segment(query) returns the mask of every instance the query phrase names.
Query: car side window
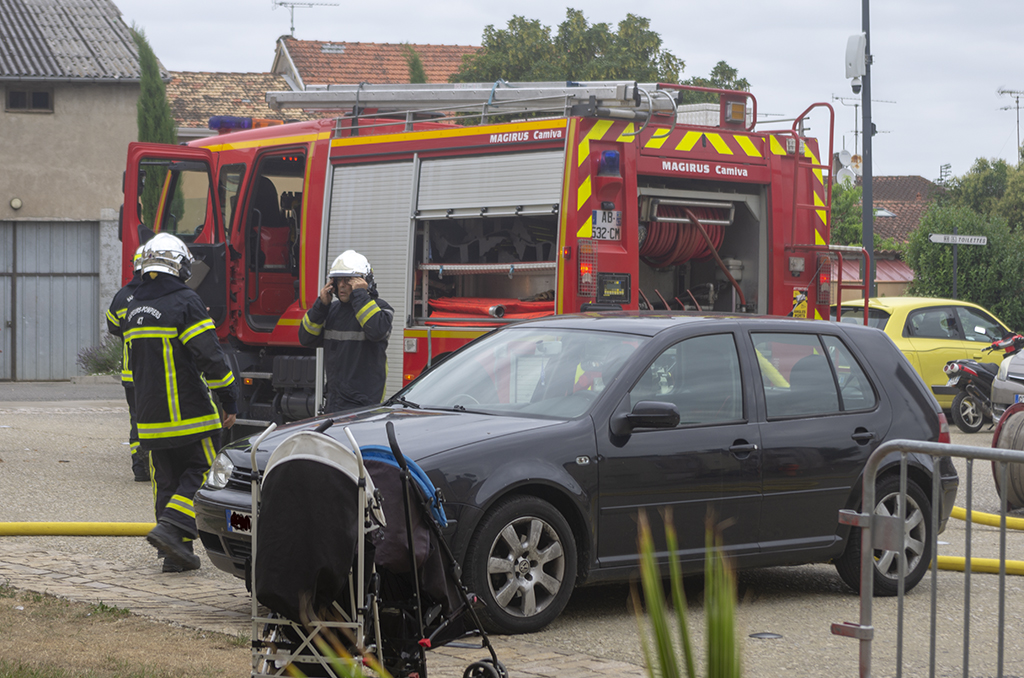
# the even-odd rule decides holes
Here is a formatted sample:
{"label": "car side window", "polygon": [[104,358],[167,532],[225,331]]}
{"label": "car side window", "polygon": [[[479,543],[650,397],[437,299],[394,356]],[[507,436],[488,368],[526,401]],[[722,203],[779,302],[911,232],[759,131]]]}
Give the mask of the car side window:
{"label": "car side window", "polygon": [[989,343],[1001,338],[1005,334],[1005,330],[992,318],[979,310],[968,307],[955,307],[966,341]]}
{"label": "car side window", "polygon": [[736,344],[732,334],[716,334],[690,338],[669,347],[652,362],[630,392],[630,408],[642,401],[661,401],[675,404],[680,414],[680,425],[703,425],[743,420],[742,381]]}
{"label": "car side window", "polygon": [[836,336],[823,335],[822,340],[825,345],[839,384],[840,402],[841,410],[846,411],[871,409],[876,405],[877,401],[875,393],[864,371],[842,341]]}
{"label": "car side window", "polygon": [[956,324],[956,320],[951,308],[945,307],[919,309],[909,315],[907,322],[907,329],[909,337],[943,339],[960,339]]}
{"label": "car side window", "polygon": [[840,401],[831,361],[817,334],[754,333],[752,336],[761,373],[768,418],[794,417],[833,414],[840,412]]}

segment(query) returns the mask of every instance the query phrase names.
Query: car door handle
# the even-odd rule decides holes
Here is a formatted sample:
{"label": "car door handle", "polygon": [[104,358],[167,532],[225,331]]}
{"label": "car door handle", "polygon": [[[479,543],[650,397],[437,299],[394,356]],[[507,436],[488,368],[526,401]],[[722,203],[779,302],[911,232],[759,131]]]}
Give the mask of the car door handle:
{"label": "car door handle", "polygon": [[729,450],[735,457],[742,460],[749,457],[750,453],[757,450],[758,448],[757,444],[745,443],[739,443],[731,446]]}
{"label": "car door handle", "polygon": [[863,444],[875,439],[877,435],[873,432],[860,430],[852,434],[852,439],[859,443]]}

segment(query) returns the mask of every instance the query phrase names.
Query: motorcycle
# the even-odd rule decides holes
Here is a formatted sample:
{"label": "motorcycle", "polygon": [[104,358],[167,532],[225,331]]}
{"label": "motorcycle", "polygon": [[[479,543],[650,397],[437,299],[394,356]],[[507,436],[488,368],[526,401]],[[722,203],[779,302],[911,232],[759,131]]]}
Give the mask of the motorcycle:
{"label": "motorcycle", "polygon": [[[985,422],[992,420],[991,399],[991,387],[1000,365],[969,359],[960,359],[947,362],[943,369],[948,378],[947,387],[954,387],[958,390],[951,407],[952,420],[959,429],[966,433],[974,433],[979,431]],[[1009,334],[994,342],[982,352],[1002,350],[1004,354],[1004,360],[1020,351],[1024,346],[1024,336],[1017,334]]]}

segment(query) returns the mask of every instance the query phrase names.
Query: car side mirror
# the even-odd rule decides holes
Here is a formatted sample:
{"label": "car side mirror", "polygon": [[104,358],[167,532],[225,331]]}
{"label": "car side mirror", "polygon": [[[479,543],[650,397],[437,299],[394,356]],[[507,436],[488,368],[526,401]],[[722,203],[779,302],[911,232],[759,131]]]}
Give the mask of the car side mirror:
{"label": "car side mirror", "polygon": [[675,404],[661,401],[640,401],[634,407],[632,412],[614,415],[610,422],[611,432],[616,435],[627,435],[637,428],[673,428],[679,425],[680,415]]}

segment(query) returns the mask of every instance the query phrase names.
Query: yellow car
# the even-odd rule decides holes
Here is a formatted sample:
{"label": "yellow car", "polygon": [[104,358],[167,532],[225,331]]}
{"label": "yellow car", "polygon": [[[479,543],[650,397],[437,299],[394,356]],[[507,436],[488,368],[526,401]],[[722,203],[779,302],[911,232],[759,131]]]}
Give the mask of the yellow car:
{"label": "yellow car", "polygon": [[[868,312],[868,324],[881,329],[889,336],[906,357],[933,393],[944,410],[950,410],[957,388],[946,386],[947,380],[943,368],[948,361],[967,358],[999,365],[1003,352],[981,352],[994,341],[1010,333],[1006,325],[984,308],[968,302],[948,299],[913,297],[882,297],[869,299]],[[842,304],[842,322],[863,322],[864,311],[862,300]],[[834,320],[836,309],[834,305],[831,313]]]}

